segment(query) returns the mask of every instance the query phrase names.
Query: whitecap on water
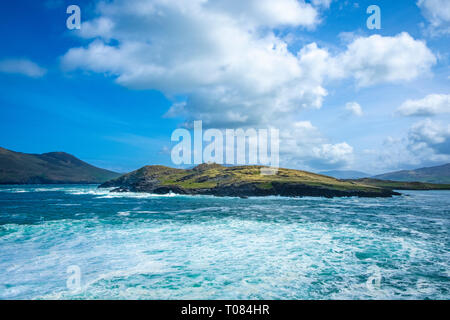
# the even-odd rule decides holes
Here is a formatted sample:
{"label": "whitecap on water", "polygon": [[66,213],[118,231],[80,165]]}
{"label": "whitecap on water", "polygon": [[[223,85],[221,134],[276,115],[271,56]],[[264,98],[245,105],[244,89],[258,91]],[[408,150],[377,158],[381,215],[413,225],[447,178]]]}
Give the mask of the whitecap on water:
{"label": "whitecap on water", "polygon": [[9,188],[11,189],[0,189],[0,192],[9,193],[24,193],[31,192],[31,191],[23,189]]}

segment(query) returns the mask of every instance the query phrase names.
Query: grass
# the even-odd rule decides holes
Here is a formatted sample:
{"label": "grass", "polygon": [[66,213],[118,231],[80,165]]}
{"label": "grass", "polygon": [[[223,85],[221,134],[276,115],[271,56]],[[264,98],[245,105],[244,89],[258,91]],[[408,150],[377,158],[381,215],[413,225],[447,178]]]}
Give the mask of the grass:
{"label": "grass", "polygon": [[450,190],[450,184],[439,184],[416,182],[406,182],[383,180],[373,179],[367,178],[356,180],[352,180],[358,183],[371,186],[373,186],[394,190]]}
{"label": "grass", "polygon": [[157,177],[161,184],[165,186],[179,186],[188,189],[209,189],[217,186],[240,185],[248,183],[256,183],[257,188],[268,190],[273,189],[273,183],[291,183],[322,188],[344,191],[356,189],[375,192],[380,189],[377,186],[365,185],[349,181],[338,180],[334,178],[304,171],[288,169],[279,169],[276,175],[262,175],[261,170],[262,166],[247,166],[225,167],[217,165],[202,165],[201,171],[193,169],[189,170],[174,169],[160,166],[151,166],[145,167],[145,175]]}

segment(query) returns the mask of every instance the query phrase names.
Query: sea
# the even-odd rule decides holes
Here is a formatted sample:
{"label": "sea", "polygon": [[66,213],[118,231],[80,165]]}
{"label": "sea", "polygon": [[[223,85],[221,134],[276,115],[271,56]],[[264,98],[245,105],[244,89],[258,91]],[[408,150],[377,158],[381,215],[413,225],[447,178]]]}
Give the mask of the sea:
{"label": "sea", "polygon": [[391,198],[323,198],[251,197],[247,199],[209,196],[161,195],[138,193],[111,193],[109,189],[98,189],[96,185],[43,185],[21,186],[0,186],[0,299],[302,299],[450,299],[450,191],[401,191],[402,195]]}

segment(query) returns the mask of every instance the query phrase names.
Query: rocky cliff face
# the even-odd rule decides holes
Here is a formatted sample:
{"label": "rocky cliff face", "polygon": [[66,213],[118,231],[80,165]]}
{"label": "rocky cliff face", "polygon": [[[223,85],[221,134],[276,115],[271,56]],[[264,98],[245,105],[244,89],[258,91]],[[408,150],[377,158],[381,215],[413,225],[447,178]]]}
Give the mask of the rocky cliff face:
{"label": "rocky cliff face", "polygon": [[161,194],[172,192],[179,194],[227,196],[241,197],[274,195],[296,197],[308,196],[327,197],[343,197],[347,196],[370,197],[389,197],[398,193],[385,189],[352,182],[346,182],[325,176],[297,170],[281,169],[274,175],[261,175],[261,166],[224,167],[216,164],[203,164],[189,170],[176,169],[162,166],[147,166],[101,185],[100,188],[115,188],[112,192],[143,192]]}

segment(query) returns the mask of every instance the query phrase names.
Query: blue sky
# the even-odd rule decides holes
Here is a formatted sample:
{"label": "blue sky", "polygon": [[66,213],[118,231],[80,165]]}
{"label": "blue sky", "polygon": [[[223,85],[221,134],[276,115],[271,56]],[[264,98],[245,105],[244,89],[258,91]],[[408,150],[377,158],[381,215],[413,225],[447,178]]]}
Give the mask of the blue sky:
{"label": "blue sky", "polygon": [[[97,1],[30,1],[19,0],[0,3],[1,39],[0,70],[0,146],[17,151],[34,153],[65,151],[98,166],[124,172],[149,164],[173,165],[168,151],[171,147],[170,136],[175,129],[194,120],[203,120],[205,126],[213,128],[268,127],[280,128],[282,137],[280,159],[283,166],[317,171],[331,169],[353,169],[374,173],[446,163],[450,161],[450,67],[449,62],[450,2],[443,0],[397,1],[299,1],[295,0],[248,2],[230,0],[165,2],[156,0],[108,1],[101,4]],[[68,30],[66,9],[69,4],[78,4],[82,13],[82,30]],[[381,30],[368,30],[366,8],[373,3],[381,8]]]}

